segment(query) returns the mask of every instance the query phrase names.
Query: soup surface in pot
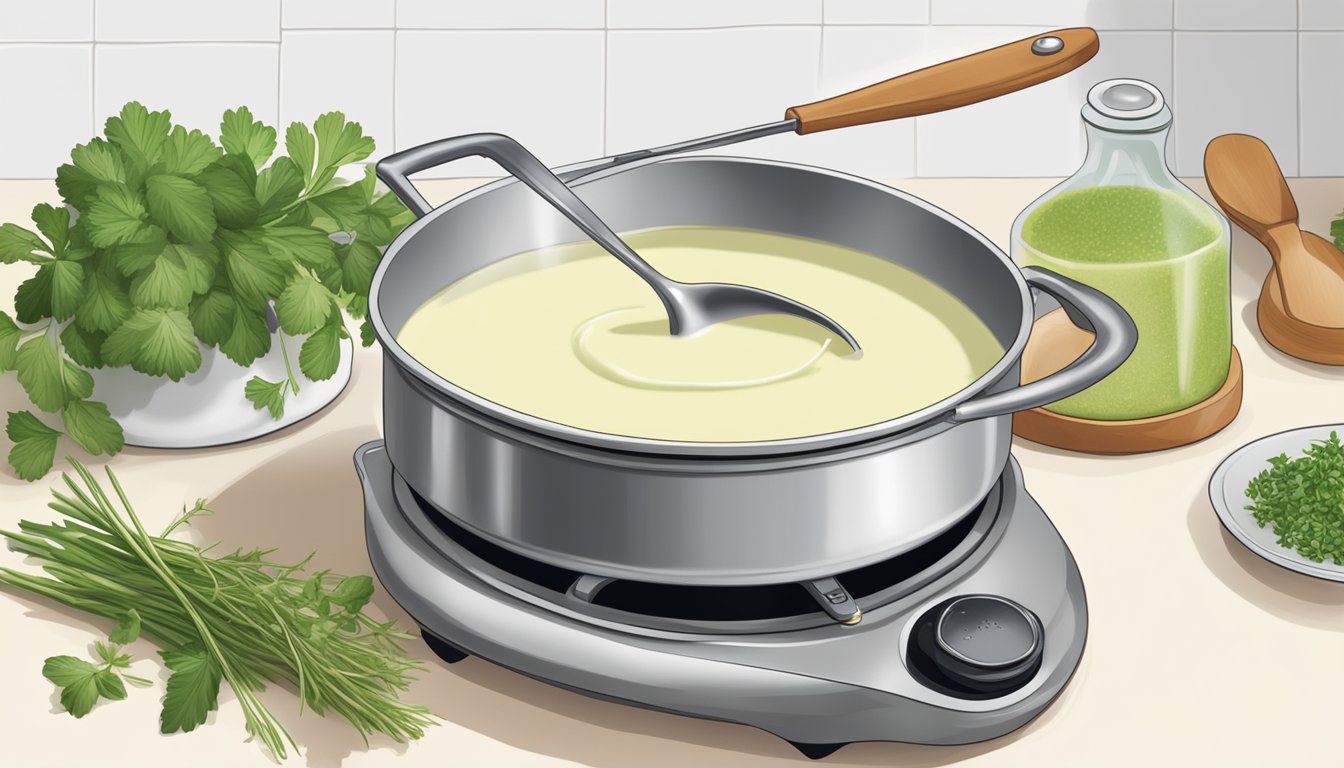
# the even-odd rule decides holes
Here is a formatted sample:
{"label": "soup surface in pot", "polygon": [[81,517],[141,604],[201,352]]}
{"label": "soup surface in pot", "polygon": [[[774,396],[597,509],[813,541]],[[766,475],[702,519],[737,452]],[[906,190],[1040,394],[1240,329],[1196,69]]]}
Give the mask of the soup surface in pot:
{"label": "soup surface in pot", "polygon": [[493,263],[446,287],[414,312],[398,335],[400,345],[430,371],[475,395],[531,416],[591,431],[642,438],[702,442],[754,442],[824,434],[878,423],[921,409],[968,386],[1000,360],[1004,350],[981,320],[954,296],[918,273],[873,255],[831,243],[761,231],[716,227],[663,227],[622,235],[639,254],[668,276],[686,282],[719,281],[753,285],[797,299],[831,316],[858,339],[864,352],[856,357],[841,339],[804,320],[775,314],[721,322],[691,337],[670,337],[663,307],[651,288],[592,241],[564,244],[518,254]]}

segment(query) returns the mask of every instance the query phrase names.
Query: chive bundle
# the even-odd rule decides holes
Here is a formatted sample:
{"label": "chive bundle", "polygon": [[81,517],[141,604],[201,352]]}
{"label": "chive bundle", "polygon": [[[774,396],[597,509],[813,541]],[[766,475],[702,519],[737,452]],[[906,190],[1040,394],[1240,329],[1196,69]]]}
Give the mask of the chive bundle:
{"label": "chive bundle", "polygon": [[[298,749],[283,726],[255,695],[269,682],[294,684],[304,705],[321,715],[330,710],[347,720],[365,738],[378,732],[400,742],[419,738],[436,721],[426,708],[399,700],[422,663],[405,655],[398,641],[410,639],[390,622],[377,622],[362,611],[374,589],[369,576],[342,577],[323,570],[305,574],[310,558],[288,566],[268,559],[273,550],[252,549],[214,557],[196,545],[167,537],[175,528],[208,511],[201,500],[158,536],[148,535],[112,471],[106,470],[120,510],[87,469],[73,461],[80,483],[64,473],[68,495],[55,489],[50,507],[68,519],[51,525],[20,521],[20,532],[1,532],[15,550],[40,559],[46,578],[0,567],[0,582],[103,616],[119,620],[133,609],[141,619],[143,632],[159,643],[173,675],[211,674],[228,682],[245,714],[248,731],[279,759],[287,756],[286,743]],[[192,730],[216,704],[210,686],[185,682],[175,687],[170,676],[162,723],[163,730]],[[199,659],[191,665],[173,666],[174,659]]]}

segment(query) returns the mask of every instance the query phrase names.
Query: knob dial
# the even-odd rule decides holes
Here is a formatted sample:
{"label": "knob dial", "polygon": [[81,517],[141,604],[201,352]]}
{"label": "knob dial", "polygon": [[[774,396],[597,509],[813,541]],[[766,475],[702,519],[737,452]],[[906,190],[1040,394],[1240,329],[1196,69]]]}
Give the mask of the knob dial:
{"label": "knob dial", "polygon": [[1028,682],[1040,666],[1043,649],[1043,632],[1039,618],[1027,608],[1007,598],[990,595],[966,595],[945,602],[933,626],[933,661],[937,668],[950,679],[973,690],[987,693],[1013,690]]}

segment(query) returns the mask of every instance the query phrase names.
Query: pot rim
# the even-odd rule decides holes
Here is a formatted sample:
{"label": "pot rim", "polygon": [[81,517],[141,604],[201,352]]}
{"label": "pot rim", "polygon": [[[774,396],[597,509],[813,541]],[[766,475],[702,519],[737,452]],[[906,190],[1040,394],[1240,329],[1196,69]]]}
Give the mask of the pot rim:
{"label": "pot rim", "polygon": [[[701,162],[773,166],[810,172],[859,184],[896,197],[942,219],[971,235],[1005,266],[1017,286],[1022,308],[1017,336],[998,361],[968,386],[924,408],[886,420],[848,430],[767,441],[722,442],[666,440],[598,432],[543,419],[481,397],[432,372],[407,352],[389,331],[380,313],[382,281],[404,245],[435,220],[464,203],[514,183],[519,180],[508,176],[464,193],[407,226],[388,247],[375,272],[370,287],[369,318],[383,350],[396,364],[433,390],[483,415],[540,435],[605,450],[651,454],[691,456],[766,456],[801,453],[862,443],[944,421],[954,408],[988,389],[1016,364],[1026,345],[1033,318],[1033,302],[1028,285],[1013,261],[981,232],[946,211],[900,189],[850,174],[810,165],[767,159],[712,155],[695,155],[650,159],[590,174],[570,184],[579,186],[657,163]],[[560,173],[589,165],[578,163],[556,169]]]}

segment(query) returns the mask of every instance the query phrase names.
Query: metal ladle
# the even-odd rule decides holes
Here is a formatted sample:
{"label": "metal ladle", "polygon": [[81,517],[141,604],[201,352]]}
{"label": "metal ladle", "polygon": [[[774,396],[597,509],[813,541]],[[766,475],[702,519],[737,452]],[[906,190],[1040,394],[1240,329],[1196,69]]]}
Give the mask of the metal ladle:
{"label": "metal ladle", "polygon": [[446,162],[450,158],[481,156],[494,161],[533,190],[564,215],[594,241],[632,270],[652,288],[666,309],[670,333],[675,336],[690,335],[721,321],[756,314],[785,314],[808,320],[838,335],[856,352],[861,351],[858,342],[840,324],[816,309],[776,293],[739,284],[709,282],[687,283],[668,278],[641,257],[544,164],[520,144],[508,136],[491,132],[460,136],[395,155],[397,163],[410,167]]}
{"label": "metal ladle", "polygon": [[[1029,87],[1072,71],[1095,55],[1100,45],[1096,32],[1089,27],[1055,30],[921,69],[841,95],[788,109],[782,121],[601,159],[565,171],[568,179],[638,160],[715,147],[789,131],[803,134],[933,113],[972,104]],[[420,217],[434,210],[408,180],[411,173],[474,154],[492,159],[544,198],[595,241],[646,281],[659,296],[669,316],[669,331],[674,335],[692,334],[719,321],[750,315],[777,313],[795,316],[818,324],[843,338],[857,354],[859,343],[839,324],[819,311],[781,295],[748,286],[722,283],[682,283],[663,276],[625,244],[562,180],[517,142],[500,134],[480,133],[442,140],[394,154],[377,163],[378,176]]]}

